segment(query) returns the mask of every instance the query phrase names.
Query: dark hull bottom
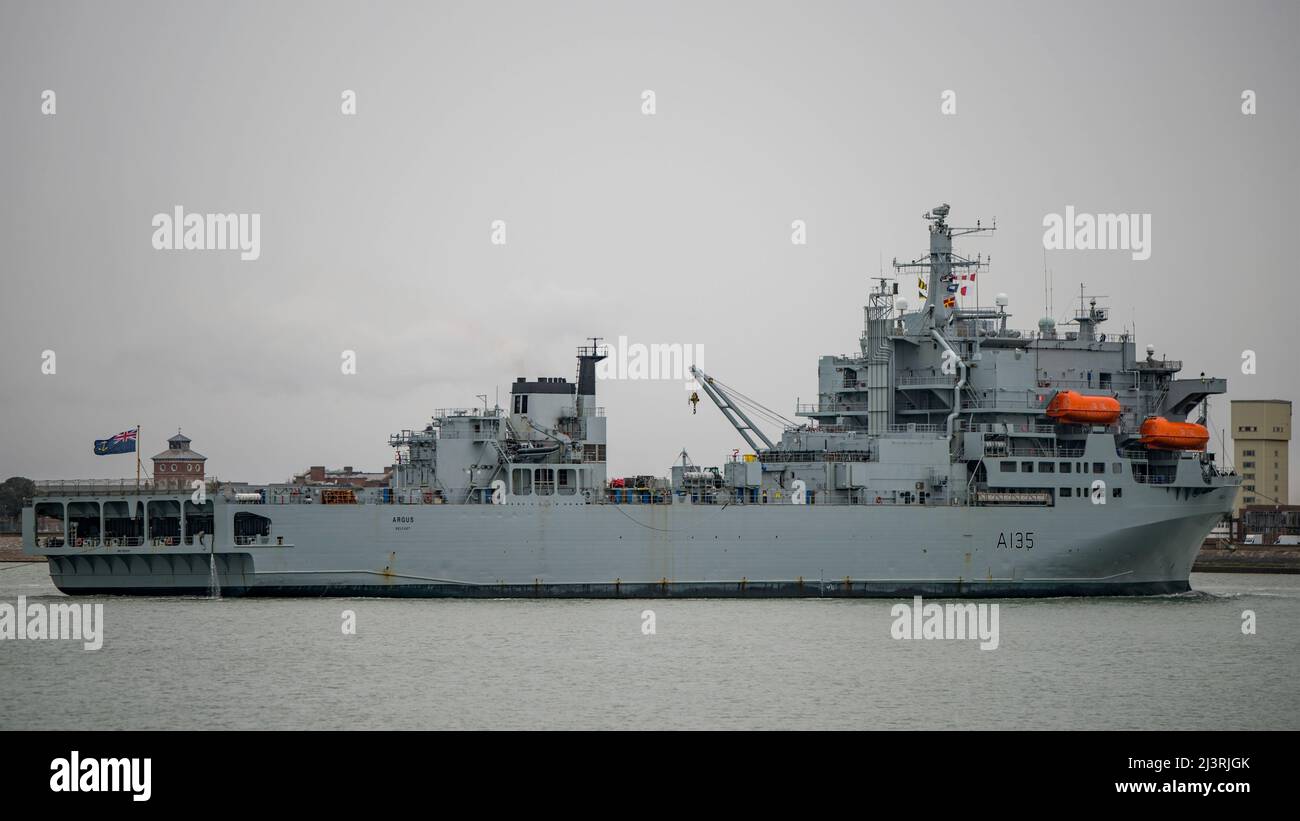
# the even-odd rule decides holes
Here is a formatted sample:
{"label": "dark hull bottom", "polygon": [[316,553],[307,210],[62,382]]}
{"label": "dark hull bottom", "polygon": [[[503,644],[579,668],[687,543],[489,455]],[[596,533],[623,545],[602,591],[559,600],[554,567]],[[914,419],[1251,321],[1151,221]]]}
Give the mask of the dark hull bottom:
{"label": "dark hull bottom", "polygon": [[[1023,598],[1097,596],[1143,596],[1185,593],[1191,589],[1189,581],[1170,581],[1123,583],[1061,583],[877,582],[863,581],[812,583],[800,582],[590,584],[490,585],[407,584],[403,585],[353,585],[221,587],[222,597],[331,597],[509,599],[547,598],[600,599],[825,598],[896,598],[917,596],[960,598]],[[210,596],[210,587],[66,587],[56,584],[63,593],[74,595]]]}

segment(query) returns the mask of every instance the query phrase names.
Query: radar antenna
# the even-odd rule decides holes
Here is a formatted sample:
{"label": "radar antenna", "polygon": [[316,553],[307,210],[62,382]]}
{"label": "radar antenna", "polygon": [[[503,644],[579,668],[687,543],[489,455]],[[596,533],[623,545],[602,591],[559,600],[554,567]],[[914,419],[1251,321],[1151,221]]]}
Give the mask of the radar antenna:
{"label": "radar antenna", "polygon": [[925,300],[923,311],[929,315],[936,326],[946,325],[956,307],[956,296],[960,289],[956,283],[958,279],[974,281],[976,274],[987,270],[992,258],[981,254],[969,258],[952,252],[953,237],[972,235],[988,235],[996,230],[996,217],[987,228],[978,219],[973,227],[953,227],[946,222],[951,207],[944,202],[922,215],[930,224],[930,253],[909,262],[893,261],[893,267],[899,276],[914,274],[918,276],[921,295]]}

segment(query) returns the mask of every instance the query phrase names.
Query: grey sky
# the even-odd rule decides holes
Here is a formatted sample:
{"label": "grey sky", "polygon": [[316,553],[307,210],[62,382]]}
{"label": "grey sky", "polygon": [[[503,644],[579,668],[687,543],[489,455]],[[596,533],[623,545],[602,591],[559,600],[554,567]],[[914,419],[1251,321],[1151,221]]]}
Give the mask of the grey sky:
{"label": "grey sky", "polygon": [[[891,260],[925,252],[924,209],[947,200],[957,225],[997,216],[998,234],[957,246],[994,256],[980,295],[1008,292],[1016,326],[1032,328],[1043,312],[1042,215],[1065,210],[1152,213],[1153,255],[1144,263],[1121,251],[1051,252],[1057,319],[1068,316],[1080,279],[1114,307],[1111,331],[1136,319],[1138,342],[1184,360],[1187,372],[1228,376],[1231,398],[1297,398],[1292,204],[1296,196],[1300,6],[1295,3],[464,3],[0,3],[0,268],[1,477],[133,476],[131,457],[94,457],[90,442],[141,423],[148,457],[181,425],[220,478],[273,481],[313,463],[378,469],[389,460],[388,432],[422,425],[437,407],[471,405],[521,375],[573,376],[573,350],[587,336],[705,344],[707,370],[786,414],[816,394],[816,357],[855,349],[869,278]],[[610,474],[663,472],[684,445],[698,463],[717,464],[741,441],[711,406],[691,416],[680,382],[601,383],[610,419]],[[261,213],[261,259],[242,263],[237,252],[155,252],[150,219],[180,203],[189,211]],[[508,221],[508,245],[489,244],[492,220]],[[357,91],[358,115],[340,114],[341,90]],[[789,243],[793,219],[808,222],[808,245]],[[1242,350],[1258,351],[1258,374],[1240,374]],[[342,350],[357,351],[358,375],[340,374]],[[57,115],[41,115],[41,90],[57,91]],[[1241,115],[1242,89],[1258,93],[1258,114]],[[944,89],[957,91],[957,116],[939,113]],[[642,90],[657,92],[657,115],[641,115]],[[57,375],[41,375],[42,350],[57,352]],[[1212,409],[1226,425],[1226,398]]]}

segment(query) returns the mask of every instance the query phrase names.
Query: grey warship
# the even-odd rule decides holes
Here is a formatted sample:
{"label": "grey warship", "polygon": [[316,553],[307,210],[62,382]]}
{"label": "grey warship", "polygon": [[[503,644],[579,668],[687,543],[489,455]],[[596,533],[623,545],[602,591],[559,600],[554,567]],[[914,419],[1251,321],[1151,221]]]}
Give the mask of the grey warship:
{"label": "grey warship", "polygon": [[[448,597],[813,597],[1151,595],[1188,591],[1192,562],[1206,534],[1231,509],[1240,479],[1216,466],[1203,424],[1188,417],[1228,387],[1222,378],[1177,379],[1181,362],[1138,353],[1130,333],[1102,333],[1108,309],[1084,302],[1064,331],[1047,317],[1033,330],[1013,329],[1003,294],[990,306],[959,306],[960,284],[987,268],[987,261],[954,253],[953,238],[991,229],[951,227],[946,203],[927,212],[929,253],[896,269],[869,293],[857,352],[820,358],[818,402],[801,406],[775,442],[754,423],[746,397],[696,368],[691,373],[748,447],[717,467],[699,467],[681,453],[667,477],[607,477],[607,417],[597,402],[597,364],[608,354],[596,339],[578,349],[576,377],[519,378],[512,386],[509,406],[439,410],[428,424],[389,437],[398,454],[385,487],[340,488],[200,482],[71,480],[42,482],[23,514],[24,550],[46,558],[53,583],[67,594]],[[924,291],[914,308],[899,292],[899,279]],[[58,523],[57,535],[38,534],[37,521]]]}

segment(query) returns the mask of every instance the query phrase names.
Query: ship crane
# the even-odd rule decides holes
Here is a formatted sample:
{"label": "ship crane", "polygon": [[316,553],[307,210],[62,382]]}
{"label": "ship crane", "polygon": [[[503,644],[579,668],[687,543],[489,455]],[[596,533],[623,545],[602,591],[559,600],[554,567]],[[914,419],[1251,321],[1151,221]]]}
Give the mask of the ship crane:
{"label": "ship crane", "polygon": [[777,450],[776,446],[753,422],[741,407],[742,403],[754,412],[777,424],[783,424],[789,427],[797,427],[796,423],[767,408],[754,400],[718,382],[693,365],[689,372],[755,453],[763,449],[755,440],[755,436],[765,445],[767,450]]}

